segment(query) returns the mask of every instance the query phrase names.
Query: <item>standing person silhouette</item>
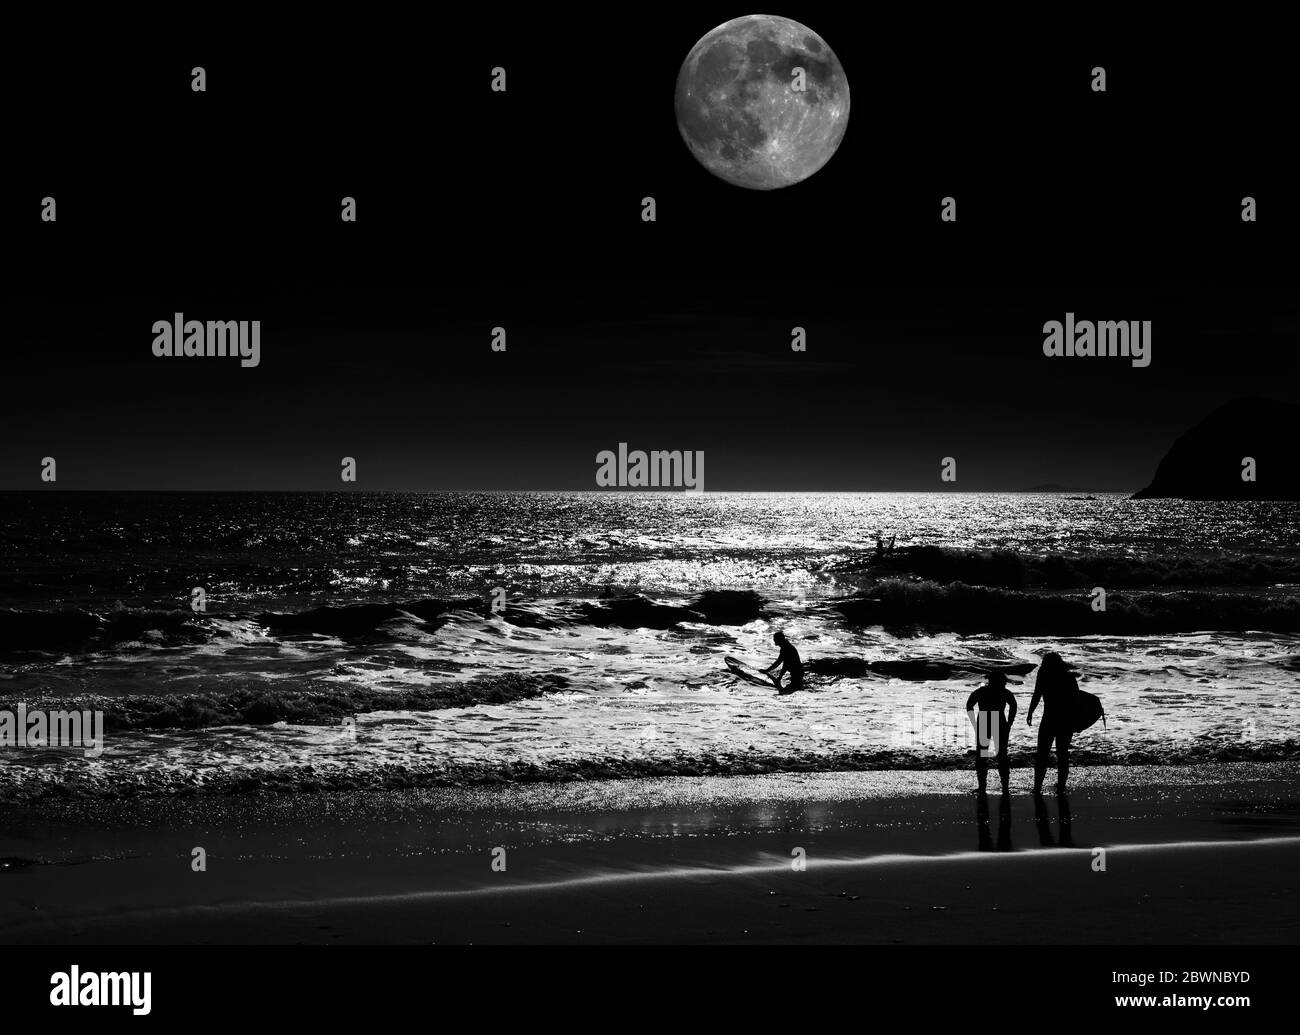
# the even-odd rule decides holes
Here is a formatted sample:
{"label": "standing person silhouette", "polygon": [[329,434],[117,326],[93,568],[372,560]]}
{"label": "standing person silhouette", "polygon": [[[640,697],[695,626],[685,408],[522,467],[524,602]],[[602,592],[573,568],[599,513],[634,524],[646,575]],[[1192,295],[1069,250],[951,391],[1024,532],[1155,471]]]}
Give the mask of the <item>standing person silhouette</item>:
{"label": "standing person silhouette", "polygon": [[[802,661],[797,651],[780,630],[773,635],[773,641],[779,648],[780,652],[777,660],[771,665],[761,671],[772,679],[780,695],[790,694],[802,689],[804,671]],[[789,675],[788,683],[783,687],[781,681],[783,675]],[[780,670],[773,675],[773,670],[779,666]]]}
{"label": "standing person silhouette", "polygon": [[1027,715],[1027,721],[1031,726],[1034,712],[1041,699],[1043,706],[1043,714],[1039,725],[1033,794],[1041,796],[1043,783],[1053,742],[1056,746],[1058,777],[1056,791],[1059,796],[1065,793],[1069,767],[1069,748],[1073,731],[1072,708],[1073,698],[1080,691],[1074,672],[1055,651],[1044,655],[1036,678],[1034,691]]}
{"label": "standing person silhouette", "polygon": [[[986,683],[971,694],[966,703],[966,709],[977,734],[976,763],[978,794],[985,795],[990,754],[995,754],[1004,797],[1009,794],[1008,740],[1017,709],[1016,697],[1007,688],[1007,678],[1004,672],[995,670],[988,673]],[[1009,707],[1009,715],[1004,715],[1004,709]]]}

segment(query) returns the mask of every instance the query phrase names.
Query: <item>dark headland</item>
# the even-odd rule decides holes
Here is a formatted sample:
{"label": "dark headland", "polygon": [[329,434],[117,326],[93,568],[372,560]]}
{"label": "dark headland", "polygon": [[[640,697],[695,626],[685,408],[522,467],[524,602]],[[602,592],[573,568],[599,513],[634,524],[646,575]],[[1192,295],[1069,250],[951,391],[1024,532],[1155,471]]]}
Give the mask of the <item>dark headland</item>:
{"label": "dark headland", "polygon": [[[1160,462],[1152,482],[1132,498],[1177,498],[1211,500],[1300,500],[1300,463],[1296,451],[1296,436],[1300,423],[1300,406],[1262,398],[1248,398],[1227,402],[1177,439]],[[1245,458],[1254,458],[1255,481],[1243,480]]]}

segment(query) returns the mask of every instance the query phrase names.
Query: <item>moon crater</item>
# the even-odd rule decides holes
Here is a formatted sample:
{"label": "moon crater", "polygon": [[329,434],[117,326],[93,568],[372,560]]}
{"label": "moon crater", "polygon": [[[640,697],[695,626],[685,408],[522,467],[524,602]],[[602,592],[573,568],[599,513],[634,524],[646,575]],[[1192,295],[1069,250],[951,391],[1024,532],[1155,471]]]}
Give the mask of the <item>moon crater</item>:
{"label": "moon crater", "polygon": [[678,76],[675,101],[678,127],[689,150],[704,167],[727,182],[753,189],[775,189],[802,181],[820,169],[836,151],[845,132],[849,113],[849,88],[844,72],[830,47],[813,31],[792,20],[773,16],[755,15],[734,19],[707,33],[690,51]]}

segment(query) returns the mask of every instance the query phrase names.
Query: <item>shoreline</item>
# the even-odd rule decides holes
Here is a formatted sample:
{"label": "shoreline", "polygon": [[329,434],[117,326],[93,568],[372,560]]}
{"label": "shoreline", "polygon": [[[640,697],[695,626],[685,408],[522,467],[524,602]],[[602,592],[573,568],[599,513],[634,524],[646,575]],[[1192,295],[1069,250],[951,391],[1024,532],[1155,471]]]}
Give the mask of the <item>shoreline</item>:
{"label": "shoreline", "polygon": [[[0,908],[0,941],[19,944],[198,943],[698,942],[727,941],[1170,943],[1295,941],[1300,934],[1300,906],[1288,876],[1300,859],[1300,765],[1271,763],[1188,767],[1080,768],[1068,799],[992,793],[981,803],[969,772],[873,772],[611,781],[561,785],[63,803],[44,808],[0,808],[0,877],[9,892]],[[195,847],[206,851],[206,873],[191,868]],[[1030,774],[1013,773],[1013,788]]]}

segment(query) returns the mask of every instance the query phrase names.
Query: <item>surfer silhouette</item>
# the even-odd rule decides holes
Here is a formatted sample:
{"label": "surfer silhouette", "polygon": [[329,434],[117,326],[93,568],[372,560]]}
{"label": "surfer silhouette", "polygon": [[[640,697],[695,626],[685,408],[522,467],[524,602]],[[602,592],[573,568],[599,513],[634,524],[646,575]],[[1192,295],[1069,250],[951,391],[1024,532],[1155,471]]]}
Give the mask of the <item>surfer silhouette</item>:
{"label": "surfer silhouette", "polygon": [[1034,690],[1027,714],[1027,721],[1031,726],[1035,709],[1042,700],[1043,714],[1039,725],[1033,794],[1040,795],[1053,742],[1055,741],[1058,773],[1057,794],[1064,795],[1069,769],[1069,750],[1073,729],[1072,702],[1080,691],[1074,672],[1056,652],[1048,652],[1043,658],[1036,677]]}
{"label": "surfer silhouette", "polygon": [[[773,635],[773,641],[779,648],[780,652],[777,660],[771,665],[761,671],[772,679],[779,693],[783,695],[790,694],[802,689],[804,669],[802,661],[797,651],[780,630]],[[781,681],[783,675],[789,675],[788,683],[783,687]],[[779,665],[779,671],[772,673]]]}
{"label": "surfer silhouette", "polygon": [[[966,709],[977,735],[976,768],[979,795],[985,794],[990,757],[996,757],[1003,795],[1009,794],[1009,774],[1008,745],[1010,730],[1017,711],[1017,703],[1014,695],[1007,688],[1006,673],[992,670],[987,676],[985,684],[977,689],[967,698]],[[1009,715],[1003,711],[1009,708]]]}

